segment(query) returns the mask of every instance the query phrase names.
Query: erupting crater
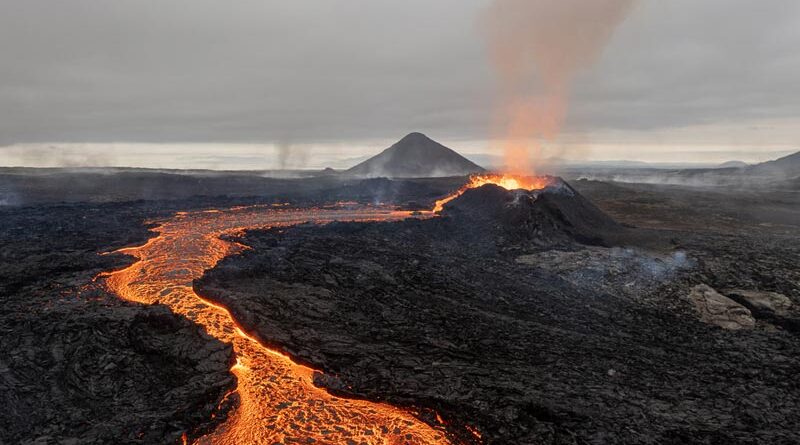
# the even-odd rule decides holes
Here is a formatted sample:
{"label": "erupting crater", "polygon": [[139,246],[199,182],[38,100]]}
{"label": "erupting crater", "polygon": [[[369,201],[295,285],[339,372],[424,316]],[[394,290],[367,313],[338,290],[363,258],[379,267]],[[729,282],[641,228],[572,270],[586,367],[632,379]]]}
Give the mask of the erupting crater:
{"label": "erupting crater", "polygon": [[184,438],[200,444],[334,443],[341,444],[449,444],[442,427],[436,428],[421,421],[409,412],[387,404],[336,397],[313,384],[315,370],[296,363],[280,352],[267,347],[260,340],[245,332],[225,307],[212,303],[194,292],[192,282],[226,256],[242,250],[243,246],[221,239],[222,235],[235,233],[244,229],[294,225],[309,221],[324,223],[339,220],[355,221],[398,220],[410,217],[409,213],[377,208],[342,209],[338,208],[292,210],[257,206],[220,210],[179,213],[156,228],[158,235],[141,246],[119,250],[139,260],[123,270],[100,274],[107,286],[123,299],[148,304],[160,303],[200,325],[211,335],[233,345],[236,361],[230,371],[237,377],[239,405],[217,429],[206,436]]}
{"label": "erupting crater", "polygon": [[436,211],[472,228],[476,240],[487,240],[491,231],[507,242],[512,241],[530,246],[547,246],[566,245],[576,241],[583,244],[610,246],[626,242],[626,230],[588,200],[561,178],[552,176],[525,177],[505,175],[483,175],[473,177],[469,183],[452,195],[437,202]]}
{"label": "erupting crater", "polygon": [[489,184],[493,184],[501,187],[507,190],[516,190],[521,189],[529,191],[544,189],[546,187],[555,183],[555,178],[547,176],[526,176],[506,174],[483,174],[470,176],[470,181],[454,193],[442,199],[435,202],[433,212],[441,212],[446,204],[463,195],[467,190],[480,187]]}

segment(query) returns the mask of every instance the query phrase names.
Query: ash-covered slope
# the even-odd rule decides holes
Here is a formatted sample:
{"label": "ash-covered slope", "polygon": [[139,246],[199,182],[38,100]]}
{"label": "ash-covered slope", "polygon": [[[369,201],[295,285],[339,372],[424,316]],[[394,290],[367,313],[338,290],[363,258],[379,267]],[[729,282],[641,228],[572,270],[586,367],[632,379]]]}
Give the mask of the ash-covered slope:
{"label": "ash-covered slope", "polygon": [[778,177],[794,178],[800,176],[800,151],[787,156],[771,161],[764,162],[753,166],[748,169],[748,173],[758,175],[772,175]]}
{"label": "ash-covered slope", "polygon": [[461,196],[445,205],[444,214],[464,223],[486,230],[487,225],[496,231],[502,232],[509,241],[518,242],[527,240],[539,244],[550,245],[577,241],[583,244],[602,245],[614,244],[619,240],[624,228],[582,196],[568,184],[559,178],[552,178],[552,184],[541,190],[527,191],[522,189],[510,191],[498,186],[491,184],[468,190]]}
{"label": "ash-covered slope", "polygon": [[407,178],[461,176],[486,170],[465,158],[451,149],[429,138],[421,133],[410,133],[398,142],[377,155],[349,169],[345,173],[352,176],[373,177]]}

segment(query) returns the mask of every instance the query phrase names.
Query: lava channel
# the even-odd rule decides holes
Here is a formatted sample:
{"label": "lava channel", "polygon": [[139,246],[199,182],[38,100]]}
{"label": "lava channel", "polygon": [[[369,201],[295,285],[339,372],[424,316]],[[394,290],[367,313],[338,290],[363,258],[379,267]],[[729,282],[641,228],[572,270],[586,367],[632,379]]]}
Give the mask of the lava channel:
{"label": "lava channel", "polygon": [[226,256],[242,250],[243,246],[221,239],[222,235],[236,233],[245,229],[285,226],[311,221],[323,223],[339,220],[358,221],[397,220],[409,217],[409,213],[376,208],[308,210],[292,210],[255,206],[220,211],[182,212],[167,220],[154,230],[159,234],[140,247],[126,248],[118,251],[136,257],[139,261],[124,269],[103,274],[107,286],[123,299],[146,304],[161,303],[205,328],[210,335],[233,345],[236,363],[230,370],[238,379],[236,390],[240,398],[239,407],[214,431],[198,439],[193,443],[230,445],[271,443],[400,444],[449,444],[444,432],[421,421],[408,412],[386,404],[336,397],[313,384],[313,369],[295,363],[286,355],[266,347],[242,329],[227,309],[204,299],[193,291],[192,282]]}

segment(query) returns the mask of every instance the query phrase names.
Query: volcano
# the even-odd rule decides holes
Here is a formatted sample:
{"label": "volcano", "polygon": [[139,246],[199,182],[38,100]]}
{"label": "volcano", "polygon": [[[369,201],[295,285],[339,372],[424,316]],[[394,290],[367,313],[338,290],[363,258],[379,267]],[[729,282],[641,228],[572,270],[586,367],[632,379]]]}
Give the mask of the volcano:
{"label": "volcano", "polygon": [[458,197],[444,204],[442,214],[482,229],[498,232],[506,239],[516,243],[528,240],[541,245],[551,245],[576,241],[583,244],[607,246],[616,244],[624,228],[613,219],[591,203],[561,178],[553,177],[539,177],[539,181],[545,184],[542,188],[528,190],[523,188],[512,190],[490,183],[474,188],[468,188]]}
{"label": "volcano", "polygon": [[411,178],[461,176],[485,171],[484,169],[451,149],[431,139],[424,134],[415,132],[409,134],[393,145],[377,155],[349,169],[345,173],[354,176],[367,177]]}

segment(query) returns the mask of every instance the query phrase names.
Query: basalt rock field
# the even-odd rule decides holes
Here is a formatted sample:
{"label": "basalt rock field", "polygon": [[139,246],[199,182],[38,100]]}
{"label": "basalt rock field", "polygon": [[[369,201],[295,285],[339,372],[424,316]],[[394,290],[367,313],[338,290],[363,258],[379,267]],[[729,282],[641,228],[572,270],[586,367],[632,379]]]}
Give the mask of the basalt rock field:
{"label": "basalt rock field", "polygon": [[[795,308],[783,313],[780,324],[756,314],[752,328],[733,332],[703,321],[688,296],[695,286],[707,283],[721,289],[777,290],[797,305],[799,275],[791,259],[799,253],[798,243],[783,235],[730,234],[633,227],[642,220],[615,221],[566,184],[537,192],[509,191],[491,185],[469,191],[445,206],[443,217],[392,223],[339,223],[250,231],[237,240],[253,248],[223,261],[196,283],[197,291],[229,307],[241,323],[266,342],[329,374],[317,382],[339,393],[433,410],[466,442],[535,444],[626,443],[791,443],[800,440],[800,388],[794,377],[800,369],[800,349],[795,330],[788,327],[799,318]],[[593,195],[606,191],[601,184],[581,183],[582,188]]]}
{"label": "basalt rock field", "polygon": [[424,212],[439,199],[460,188],[467,178],[397,180],[326,177],[281,180],[243,174],[210,178],[149,172],[37,172],[32,176],[17,170],[0,178],[5,201],[0,206],[0,397],[6,412],[0,419],[0,444],[122,443],[153,444],[190,442],[222,428],[239,410],[235,350],[162,304],[143,305],[123,301],[95,277],[130,265],[136,259],[110,251],[147,242],[156,224],[184,212],[202,212],[211,221],[216,210],[261,204],[266,211],[323,206],[350,200],[345,206],[424,211],[403,221],[310,223],[287,227],[258,228],[227,235],[251,248],[222,260],[193,285],[197,293],[230,309],[240,326],[263,343],[321,371],[313,381],[338,396],[391,403],[446,432],[452,443],[520,444],[651,443],[797,443],[800,439],[800,388],[795,378],[800,372],[800,268],[800,202],[795,191],[769,188],[727,189],[558,180],[540,191],[509,191],[492,185],[466,191],[436,216]]}

